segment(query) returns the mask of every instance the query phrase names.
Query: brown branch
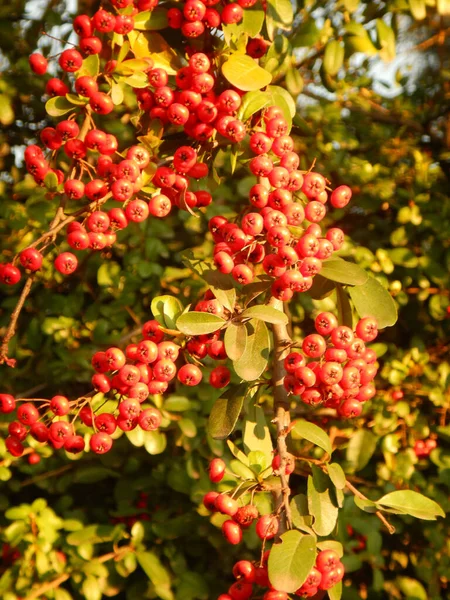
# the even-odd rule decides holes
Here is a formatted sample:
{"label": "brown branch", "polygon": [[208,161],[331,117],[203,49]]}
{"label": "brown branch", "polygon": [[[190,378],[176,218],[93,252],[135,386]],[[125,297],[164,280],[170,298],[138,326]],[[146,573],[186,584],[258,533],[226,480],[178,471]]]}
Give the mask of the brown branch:
{"label": "brown branch", "polygon": [[[71,577],[72,572],[65,573],[50,581],[44,583],[24,598],[24,600],[36,600],[49,591],[57,588]],[[95,561],[99,563],[104,563],[110,560],[120,560],[124,554],[135,551],[132,546],[124,546],[114,551],[101,556],[92,558],[90,562]]]}
{"label": "brown branch", "polygon": [[58,588],[59,586],[70,578],[70,573],[65,573],[51,581],[45,583],[25,597],[25,600],[35,600],[39,598],[48,591]]}
{"label": "brown branch", "polygon": [[17,304],[11,316],[10,322],[0,348],[0,364],[5,363],[11,367],[15,367],[15,359],[8,359],[8,349],[10,340],[12,339],[15,333],[18,319],[25,302],[31,290],[34,279],[34,275],[30,275],[27,279],[23,288]]}
{"label": "brown branch", "polygon": [[[395,527],[391,525],[380,511],[376,511],[375,514],[378,518],[385,526],[389,532],[391,534],[395,533]],[[356,488],[346,479],[346,487],[357,497],[362,500],[367,500],[369,499]]]}
{"label": "brown branch", "polygon": [[[273,382],[274,410],[275,415],[273,421],[276,425],[277,433],[277,448],[280,459],[280,465],[279,469],[281,484],[281,490],[275,493],[278,512],[284,504],[284,516],[281,520],[279,534],[283,533],[287,529],[292,529],[292,520],[289,499],[290,494],[289,481],[289,477],[285,472],[286,466],[288,462],[288,454],[286,442],[286,437],[290,423],[290,415],[289,411],[290,405],[288,394],[284,386],[284,378],[286,374],[284,366],[284,360],[290,350],[290,345],[292,341],[288,333],[286,325],[278,325],[274,324],[272,327],[274,343]],[[270,303],[276,309],[283,311],[283,302],[272,297]]]}

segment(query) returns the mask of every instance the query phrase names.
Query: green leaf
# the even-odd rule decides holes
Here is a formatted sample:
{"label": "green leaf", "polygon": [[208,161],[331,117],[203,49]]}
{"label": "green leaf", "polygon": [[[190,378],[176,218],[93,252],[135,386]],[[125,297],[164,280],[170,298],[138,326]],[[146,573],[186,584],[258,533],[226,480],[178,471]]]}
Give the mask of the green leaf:
{"label": "green leaf", "polygon": [[8,509],[4,514],[6,519],[15,521],[18,520],[28,520],[30,516],[30,512],[31,508],[29,504],[22,504],[22,505]]}
{"label": "green leaf", "polygon": [[364,468],[368,463],[375,451],[377,443],[377,437],[368,430],[360,429],[353,434],[347,447],[346,456],[347,461],[350,463],[350,467],[355,471],[358,471]]}
{"label": "green leaf", "polygon": [[232,441],[228,439],[227,441],[227,445],[233,455],[236,458],[245,465],[248,466],[249,462],[247,457]]}
{"label": "green leaf", "polygon": [[233,473],[237,476],[245,480],[256,480],[255,472],[247,466],[241,462],[237,460],[230,460],[230,467]]}
{"label": "green leaf", "polygon": [[349,297],[341,284],[335,284],[336,294],[336,303],[338,314],[338,320],[340,324],[353,328],[353,318],[352,307],[350,303]]}
{"label": "green leaf", "polygon": [[61,96],[55,96],[47,101],[45,105],[45,109],[48,114],[53,117],[59,117],[75,109],[74,105],[68,101],[65,97]]}
{"label": "green leaf", "polygon": [[109,525],[90,525],[67,535],[66,540],[69,545],[77,546],[88,543],[96,543],[110,541],[112,540],[117,530],[116,527]]}
{"label": "green leaf", "polygon": [[160,30],[166,28],[168,24],[167,15],[167,9],[162,7],[157,7],[151,11],[144,11],[139,13],[133,17],[134,23],[134,29],[139,30],[144,30],[151,31]]}
{"label": "green leaf", "polygon": [[327,536],[331,534],[336,524],[339,510],[334,497],[334,487],[329,477],[313,464],[312,466],[312,475],[308,476],[307,491],[309,513],[314,517],[313,530],[320,536]]}
{"label": "green leaf", "polygon": [[313,279],[312,287],[308,291],[308,295],[312,298],[316,300],[320,300],[330,295],[335,289],[335,283],[329,279],[327,279],[319,274],[317,274]]}
{"label": "green leaf", "polygon": [[236,53],[231,55],[229,59],[222,65],[222,72],[225,78],[233,85],[239,89],[245,91],[259,90],[264,87],[270,84],[272,78],[271,74],[258,65],[256,61],[246,54]]}
{"label": "green leaf", "polygon": [[445,517],[445,514],[441,507],[434,501],[417,492],[409,490],[399,490],[387,494],[377,501],[377,504],[395,509],[399,509],[414,517],[425,520],[436,520],[437,516]]}
{"label": "green leaf", "polygon": [[338,72],[342,66],[344,61],[344,47],[338,40],[332,40],[327,43],[324,54],[323,63],[323,67],[326,73],[331,76],[335,76]]}
{"label": "green leaf", "polygon": [[346,35],[344,39],[346,48],[351,50],[353,52],[362,52],[369,56],[375,55],[379,52],[370,38],[368,33],[362,24],[352,21],[345,25]]}
{"label": "green leaf", "polygon": [[407,599],[412,600],[428,600],[429,598],[428,594],[423,586],[418,580],[408,577],[397,577],[396,582],[401,592],[405,595]]}
{"label": "green leaf", "polygon": [[334,585],[331,589],[328,590],[328,595],[330,600],[340,600],[342,596],[342,581],[339,581],[338,583]]}
{"label": "green leaf", "polygon": [[144,552],[137,552],[136,557],[139,564],[147,576],[155,586],[160,585],[170,587],[171,578],[168,571],[161,562],[157,555],[152,552],[146,551]]}
{"label": "green leaf", "polygon": [[82,76],[89,76],[95,78],[99,74],[100,60],[98,54],[93,54],[84,59],[81,67],[79,71],[77,71],[76,76],[78,78]]}
{"label": "green leaf", "polygon": [[273,454],[273,447],[269,429],[266,422],[266,418],[262,407],[258,405],[253,405],[250,408],[244,422],[243,439],[244,448],[247,453],[257,451],[262,453],[266,458],[267,464],[270,466]]}
{"label": "green leaf", "polygon": [[293,18],[293,8],[292,4],[290,0],[268,0],[267,5],[267,14],[272,18],[275,23],[282,25],[288,26],[292,24]]}
{"label": "green leaf", "polygon": [[151,303],[151,311],[155,319],[164,327],[168,329],[177,329],[177,321],[183,311],[183,307],[180,301],[173,296],[167,295],[158,296],[153,299]]}
{"label": "green leaf", "polygon": [[285,533],[280,536],[280,542],[273,545],[269,554],[268,567],[268,572],[270,583],[275,589],[289,593],[293,593],[305,582],[308,575],[315,563],[316,555],[316,543],[315,538],[311,535],[305,535],[298,531],[292,530]]}
{"label": "green leaf", "polygon": [[82,590],[83,596],[86,600],[101,600],[102,596],[102,590],[99,584],[99,581],[96,577],[88,576],[83,582],[82,586]]}
{"label": "green leaf", "polygon": [[201,272],[201,276],[208,284],[211,290],[214,294],[217,300],[227,309],[231,312],[235,311],[236,295],[236,290],[234,287],[234,281],[230,275],[220,273],[217,269],[207,268]]}
{"label": "green leaf", "polygon": [[231,360],[236,361],[240,359],[245,350],[247,342],[247,330],[244,324],[237,324],[230,322],[225,331],[224,338],[225,350],[228,356]]}
{"label": "green leaf", "polygon": [[315,536],[315,534],[312,528],[313,518],[309,513],[307,496],[304,494],[298,494],[292,498],[290,503],[292,522],[296,528],[311,534]]}
{"label": "green leaf", "polygon": [[145,440],[144,445],[145,449],[149,454],[153,455],[157,455],[163,453],[167,445],[167,439],[166,435],[162,432],[158,431],[146,431],[145,434]]}
{"label": "green leaf", "polygon": [[297,31],[292,41],[292,43],[295,48],[300,47],[312,47],[319,41],[320,37],[320,31],[317,26],[314,18],[310,18],[298,26]]}
{"label": "green leaf", "polygon": [[44,184],[47,189],[51,192],[53,192],[57,190],[58,184],[58,180],[57,176],[54,172],[50,171],[45,175],[44,180]]}
{"label": "green leaf", "polygon": [[376,19],[376,27],[378,38],[379,45],[382,47],[379,53],[381,58],[386,62],[388,62],[394,59],[396,55],[396,43],[395,34],[392,28],[388,25],[381,19]]}
{"label": "green leaf", "polygon": [[267,96],[265,92],[258,91],[251,91],[247,93],[243,96],[241,105],[237,114],[237,117],[244,122],[248,120],[252,115],[266,107],[270,105],[270,100]]}
{"label": "green leaf", "polygon": [[322,267],[320,271],[321,276],[336,282],[353,286],[365,284],[370,276],[360,267],[353,263],[340,259],[332,258],[334,259],[329,259],[322,262]]}
{"label": "green leaf", "polygon": [[243,318],[252,318],[261,320],[267,323],[276,324],[287,324],[289,320],[285,313],[270,306],[266,305],[255,305],[248,308],[243,311],[240,316]]}
{"label": "green leaf", "polygon": [[118,77],[118,80],[134,88],[144,88],[148,87],[148,78],[146,74],[142,72],[136,72],[131,75],[126,77]]}
{"label": "green leaf", "polygon": [[78,106],[85,106],[88,104],[89,100],[88,98],[78,96],[78,95],[67,93],[65,97],[70,103],[75,105]]}
{"label": "green leaf", "polygon": [[397,309],[394,300],[386,289],[373,277],[369,277],[366,283],[362,285],[349,288],[348,291],[356,310],[361,318],[368,316],[374,317],[377,321],[380,329],[394,325],[397,320]]}
{"label": "green leaf", "polygon": [[191,438],[195,438],[197,434],[197,428],[193,420],[188,418],[183,418],[178,421],[178,424],[181,430],[186,437]]}
{"label": "green leaf", "polygon": [[366,512],[370,513],[374,513],[379,509],[376,503],[368,499],[363,499],[356,496],[354,496],[354,502],[357,507]]}
{"label": "green leaf", "polygon": [[346,484],[346,477],[344,472],[341,466],[337,463],[330,463],[327,468],[328,470],[328,474],[331,480],[337,489],[344,489]]}
{"label": "green leaf", "polygon": [[114,261],[109,261],[107,262],[103,262],[100,266],[97,273],[97,282],[99,286],[114,286],[118,284],[120,279],[120,275],[122,270],[120,265]]}
{"label": "green leaf", "polygon": [[299,70],[293,67],[286,72],[285,80],[287,88],[290,94],[295,97],[299,95],[302,92],[304,85],[303,79],[299,72]]}
{"label": "green leaf", "polygon": [[248,36],[253,38],[257,36],[260,32],[264,23],[265,15],[265,11],[259,8],[252,7],[250,8],[246,8],[244,11],[242,23],[244,31]]}
{"label": "green leaf", "polygon": [[89,484],[102,481],[109,478],[118,478],[119,474],[115,470],[106,468],[106,467],[99,465],[101,464],[95,465],[96,464],[89,465],[79,465],[73,477],[73,481],[76,483]]}
{"label": "green leaf", "polygon": [[190,312],[186,312],[179,317],[176,322],[176,328],[186,335],[194,336],[208,334],[216,331],[222,328],[225,322],[225,320],[214,314],[195,311]]}
{"label": "green leaf", "polygon": [[191,408],[191,403],[189,399],[185,397],[179,396],[171,395],[164,401],[163,409],[170,412],[180,412],[188,410]]}
{"label": "green leaf", "polygon": [[293,429],[291,430],[291,434],[294,439],[305,439],[321,448],[330,455],[332,454],[332,446],[330,438],[325,431],[315,424],[302,419],[295,422]]}
{"label": "green leaf", "polygon": [[246,381],[253,381],[259,378],[266,368],[268,363],[270,344],[269,332],[263,320],[251,319],[246,325],[248,334],[247,343],[244,351],[241,357],[232,363],[237,375]]}
{"label": "green leaf", "polygon": [[237,385],[232,385],[215,401],[210,414],[208,422],[208,433],[215,439],[226,439],[234,429],[240,414],[248,388],[247,384],[242,383]]}
{"label": "green leaf", "polygon": [[333,550],[341,559],[344,555],[344,549],[342,544],[338,541],[328,539],[330,540],[323,540],[317,543],[317,546],[318,550],[326,550],[330,549]]}
{"label": "green leaf", "polygon": [[114,105],[119,106],[118,105],[122,104],[124,97],[124,92],[123,85],[119,83],[112,82],[111,89],[111,98],[114,104]]}
{"label": "green leaf", "polygon": [[[296,113],[296,105],[294,100],[289,92],[285,89],[279,86],[269,86],[266,91],[266,92],[271,94],[272,98],[272,103],[283,109],[283,101],[288,106],[290,117],[293,118]],[[287,118],[289,125],[291,124],[291,119]]]}

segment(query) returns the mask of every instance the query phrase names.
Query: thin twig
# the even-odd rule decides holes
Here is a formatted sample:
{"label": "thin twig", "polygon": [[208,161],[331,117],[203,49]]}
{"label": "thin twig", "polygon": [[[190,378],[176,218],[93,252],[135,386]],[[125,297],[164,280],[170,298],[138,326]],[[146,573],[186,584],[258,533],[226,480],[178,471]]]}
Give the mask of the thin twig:
{"label": "thin twig", "polygon": [[[391,525],[380,511],[376,511],[375,514],[378,518],[385,526],[389,532],[391,534],[395,533],[395,527]],[[369,499],[356,488],[346,479],[346,486],[354,495],[362,500],[367,500]]]}
{"label": "thin twig", "polygon": [[9,366],[14,367],[15,365],[15,359],[8,359],[8,349],[9,343],[15,333],[18,319],[25,302],[25,301],[29,294],[34,280],[34,274],[28,277],[24,286],[17,304],[11,316],[10,322],[0,348],[0,365],[4,362]]}

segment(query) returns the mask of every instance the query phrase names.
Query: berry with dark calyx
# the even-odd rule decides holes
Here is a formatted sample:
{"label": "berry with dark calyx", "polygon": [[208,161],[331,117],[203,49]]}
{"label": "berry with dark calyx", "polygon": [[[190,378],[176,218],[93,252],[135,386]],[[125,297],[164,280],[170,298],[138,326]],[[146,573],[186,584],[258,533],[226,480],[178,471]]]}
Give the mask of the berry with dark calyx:
{"label": "berry with dark calyx", "polygon": [[31,425],[36,422],[39,418],[39,412],[37,408],[31,403],[24,403],[19,406],[17,413],[17,417],[19,421],[25,425]]}
{"label": "berry with dark calyx", "polygon": [[255,583],[255,572],[256,574],[255,566],[250,561],[246,560],[239,560],[233,567],[232,573],[234,577],[241,580],[245,581],[249,583]]}
{"label": "berry with dark calyx", "polygon": [[316,569],[322,573],[329,571],[335,568],[340,563],[340,559],[338,554],[334,550],[330,549],[326,549],[319,552],[317,556],[315,565]]}
{"label": "berry with dark calyx", "polygon": [[0,264],[0,282],[9,285],[14,285],[18,283],[21,278],[21,274],[19,269],[9,262],[5,264]]}
{"label": "berry with dark calyx", "polygon": [[178,372],[177,377],[180,382],[185,385],[191,386],[195,386],[199,384],[202,379],[202,373],[200,369],[195,365],[191,364],[187,364],[182,366]]}
{"label": "berry with dark calyx", "polygon": [[72,274],[76,269],[78,265],[78,261],[75,255],[69,252],[64,252],[57,256],[54,262],[55,268],[61,273],[65,275]]}
{"label": "berry with dark calyx", "polygon": [[215,506],[215,502],[219,495],[219,493],[214,491],[213,491],[206,493],[203,499],[203,504],[206,508],[212,512],[217,512],[217,510]]}
{"label": "berry with dark calyx", "polygon": [[68,413],[70,409],[70,405],[68,400],[66,397],[58,395],[53,397],[50,402],[50,409],[55,415],[59,416],[63,416]]}
{"label": "berry with dark calyx", "polygon": [[113,441],[109,435],[103,432],[100,432],[93,434],[89,442],[90,448],[94,453],[98,454],[102,454],[107,453],[111,449]]}
{"label": "berry with dark calyx", "polygon": [[62,69],[67,72],[71,73],[79,70],[82,65],[83,59],[81,54],[75,49],[69,49],[63,51],[59,58],[59,64]]}
{"label": "berry with dark calyx", "polygon": [[152,407],[143,410],[139,415],[138,419],[140,427],[145,431],[153,431],[159,428],[162,421],[162,417],[160,412],[156,408]]}
{"label": "berry with dark calyx", "polygon": [[231,585],[228,591],[229,594],[233,600],[247,600],[251,597],[253,590],[252,584],[246,581],[237,581]]}

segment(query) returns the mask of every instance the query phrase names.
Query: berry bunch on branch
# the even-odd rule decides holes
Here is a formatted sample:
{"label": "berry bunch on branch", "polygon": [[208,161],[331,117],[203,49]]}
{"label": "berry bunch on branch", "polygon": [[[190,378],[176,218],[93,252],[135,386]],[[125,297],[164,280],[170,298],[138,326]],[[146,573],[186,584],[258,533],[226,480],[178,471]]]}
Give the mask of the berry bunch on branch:
{"label": "berry bunch on branch", "polygon": [[[7,449],[15,458],[25,454],[27,438],[33,448],[45,443],[69,453],[108,453],[118,437],[139,428],[147,434],[169,427],[173,416],[164,407],[164,395],[180,388],[209,385],[216,398],[207,424],[210,437],[229,442],[223,458],[214,458],[209,467],[210,480],[219,488],[204,495],[203,507],[231,545],[239,545],[252,527],[262,545],[259,560],[237,562],[232,572],[237,580],[219,600],[285,600],[292,596],[341,598],[343,573],[341,544],[334,539],[345,490],[353,494],[360,509],[375,513],[389,531],[393,530],[383,513],[392,509],[407,514],[410,495],[399,501],[394,491],[375,502],[366,498],[349,481],[333,454],[340,447],[326,429],[330,421],[354,419],[355,427],[364,427],[376,389],[377,355],[369,346],[379,331],[396,322],[395,304],[386,290],[355,263],[341,258],[346,239],[342,230],[332,225],[326,209],[343,209],[353,196],[348,185],[335,186],[312,165],[305,165],[296,149],[295,101],[283,85],[273,85],[265,56],[276,31],[287,27],[293,17],[290,3],[278,22],[273,10],[252,0],[226,4],[189,0],[177,8],[151,1],[115,0],[92,15],[78,15],[72,24],[79,43],[63,49],[56,60],[62,75],[46,81],[46,111],[54,122],[40,130],[38,142],[27,147],[24,156],[27,171],[55,212],[47,227],[36,231],[33,242],[0,267],[0,282],[5,286],[24,286],[1,343],[0,359],[5,369],[16,365],[8,349],[33,286],[38,285],[43,270],[53,269],[56,281],[72,276],[91,254],[114,249],[124,229],[183,210],[207,223],[212,252],[206,259],[185,252],[183,261],[201,284],[186,306],[176,296],[156,296],[151,305],[152,316],[126,346],[101,349],[92,356],[92,389],[74,400],[60,394],[49,399],[15,397],[9,393],[0,394],[0,413],[16,416],[8,425]],[[305,297],[319,300],[334,294],[337,310],[317,311],[299,329],[288,308]],[[247,182],[248,200],[227,208],[215,192],[223,179],[230,176]],[[30,57],[30,66],[35,75],[46,77],[48,60],[37,52]],[[125,140],[111,134],[115,118],[122,118],[130,130]],[[427,512],[433,519],[442,509],[428,500]],[[171,49],[175,29],[181,31]]]}

